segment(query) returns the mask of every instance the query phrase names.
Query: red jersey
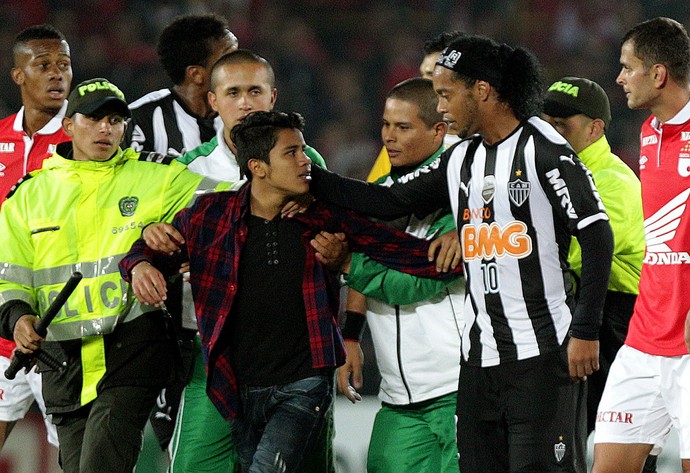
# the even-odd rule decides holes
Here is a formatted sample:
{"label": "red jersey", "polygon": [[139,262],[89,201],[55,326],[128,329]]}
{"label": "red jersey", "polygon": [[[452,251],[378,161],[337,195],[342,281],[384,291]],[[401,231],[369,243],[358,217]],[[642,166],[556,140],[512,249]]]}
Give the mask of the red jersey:
{"label": "red jersey", "polygon": [[690,101],[675,117],[663,124],[651,115],[641,127],[640,170],[646,244],[646,249],[639,286],[639,294],[629,327],[626,344],[648,354],[664,356],[676,356],[688,354],[684,339],[684,324],[690,305],[690,210],[689,202],[690,194]]}
{"label": "red jersey", "polygon": [[71,139],[65,134],[62,128],[62,121],[67,105],[66,100],[59,113],[55,116],[41,129],[30,136],[23,130],[24,107],[19,112],[0,120],[0,203],[4,200],[10,190],[20,178],[29,172],[41,167],[44,159],[52,155],[57,144]]}
{"label": "red jersey", "polygon": [[[40,130],[30,136],[23,130],[24,106],[17,113],[0,120],[0,205],[16,182],[29,172],[41,167],[44,159],[52,155],[58,143],[70,140],[69,136],[65,134],[62,128],[62,121],[67,105],[66,100],[59,113],[55,116]],[[14,342],[0,338],[0,356],[10,357],[15,346]]]}

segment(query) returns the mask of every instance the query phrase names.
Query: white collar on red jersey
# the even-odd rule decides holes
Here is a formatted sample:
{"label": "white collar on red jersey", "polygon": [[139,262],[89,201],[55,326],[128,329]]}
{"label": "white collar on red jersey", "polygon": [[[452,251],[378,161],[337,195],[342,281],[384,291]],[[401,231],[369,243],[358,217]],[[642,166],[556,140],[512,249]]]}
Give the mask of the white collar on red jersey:
{"label": "white collar on red jersey", "polygon": [[[56,133],[62,126],[62,119],[65,115],[67,105],[67,101],[66,99],[59,112],[42,128],[36,132],[36,134],[49,135]],[[14,131],[19,132],[23,132],[23,126],[24,106],[22,106],[16,116],[13,126]]]}
{"label": "white collar on red jersey", "polygon": [[[682,109],[672,118],[665,122],[665,124],[670,125],[681,125],[689,121],[690,121],[690,101],[688,101]],[[652,120],[651,124],[655,129],[659,129],[660,124],[658,120],[655,116]]]}

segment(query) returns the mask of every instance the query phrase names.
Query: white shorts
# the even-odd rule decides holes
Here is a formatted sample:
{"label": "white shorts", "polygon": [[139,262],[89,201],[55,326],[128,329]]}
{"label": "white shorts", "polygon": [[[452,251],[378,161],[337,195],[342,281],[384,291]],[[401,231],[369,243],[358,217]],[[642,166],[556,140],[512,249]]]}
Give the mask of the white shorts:
{"label": "white shorts", "polygon": [[58,445],[56,428],[52,423],[52,419],[50,415],[46,415],[46,410],[41,390],[41,375],[32,370],[26,375],[23,369],[18,372],[14,380],[8,380],[4,375],[5,370],[10,366],[10,359],[0,355],[0,421],[11,422],[18,421],[24,417],[35,399],[43,415],[47,433],[48,442],[57,447]]}
{"label": "white shorts", "polygon": [[594,443],[646,444],[652,445],[652,454],[659,454],[664,446],[673,427],[678,431],[680,459],[690,459],[690,355],[669,357],[646,354],[626,345],[619,350],[615,360],[611,367],[603,394],[598,409],[595,430]]}

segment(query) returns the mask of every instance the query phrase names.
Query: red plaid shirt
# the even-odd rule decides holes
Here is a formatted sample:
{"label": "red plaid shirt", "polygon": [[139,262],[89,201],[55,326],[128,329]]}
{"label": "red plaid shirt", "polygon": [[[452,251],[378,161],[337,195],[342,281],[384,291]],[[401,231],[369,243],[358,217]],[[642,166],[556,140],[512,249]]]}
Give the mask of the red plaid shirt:
{"label": "red plaid shirt", "polygon": [[[211,400],[226,419],[234,417],[238,409],[237,383],[229,358],[227,343],[218,343],[231,313],[232,304],[237,291],[239,260],[248,233],[249,198],[251,183],[236,192],[218,192],[199,197],[193,206],[178,213],[172,223],[187,240],[183,251],[173,258],[152,252],[140,238],[120,263],[121,274],[128,282],[131,269],[140,261],[149,261],[165,273],[174,274],[182,261],[189,257],[191,282],[204,359],[207,367],[207,391]],[[427,254],[429,242],[415,238],[405,233],[370,221],[349,211],[318,201],[295,219],[305,224],[302,240],[306,254],[303,282],[302,284],[313,368],[336,367],[344,363],[345,357],[344,345],[337,322],[340,289],[336,274],[321,265],[316,259],[310,240],[321,230],[346,233],[352,251],[365,253],[375,260],[392,268],[423,277],[452,277],[462,270],[460,265],[455,273],[437,273],[434,263],[428,263]]]}

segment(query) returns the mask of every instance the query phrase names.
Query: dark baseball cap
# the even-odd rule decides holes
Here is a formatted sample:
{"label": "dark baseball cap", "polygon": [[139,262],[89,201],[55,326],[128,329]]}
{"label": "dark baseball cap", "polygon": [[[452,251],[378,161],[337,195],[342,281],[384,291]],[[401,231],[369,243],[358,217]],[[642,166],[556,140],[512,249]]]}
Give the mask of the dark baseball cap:
{"label": "dark baseball cap", "polygon": [[611,121],[611,111],[608,97],[604,90],[597,83],[587,79],[574,77],[564,77],[552,84],[547,90],[544,102],[544,113],[553,117],[566,118],[578,114],[583,114],[593,119],[599,118],[604,122],[607,129]]}
{"label": "dark baseball cap", "polygon": [[120,89],[106,79],[102,78],[95,78],[83,82],[76,86],[70,94],[68,98],[68,104],[66,112],[66,117],[72,117],[75,113],[79,113],[89,116],[107,104],[112,110],[117,112],[128,118],[132,116],[129,109],[124,95]]}

